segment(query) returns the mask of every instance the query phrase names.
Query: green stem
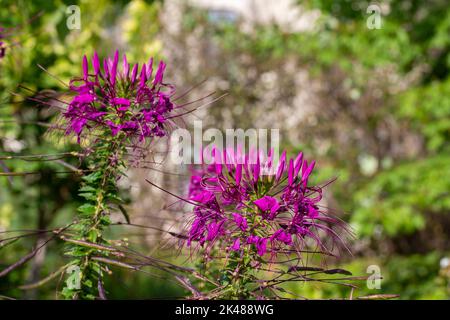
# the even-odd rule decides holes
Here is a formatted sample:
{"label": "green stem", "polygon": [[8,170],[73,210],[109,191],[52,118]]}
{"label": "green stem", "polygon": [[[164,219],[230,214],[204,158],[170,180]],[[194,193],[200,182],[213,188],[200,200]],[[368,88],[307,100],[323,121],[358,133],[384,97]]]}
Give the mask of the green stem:
{"label": "green stem", "polygon": [[84,182],[80,189],[80,195],[86,199],[85,203],[78,208],[79,214],[79,220],[74,227],[77,237],[63,239],[68,243],[67,255],[74,257],[71,264],[75,267],[63,290],[64,297],[72,299],[96,299],[100,294],[98,290],[99,284],[103,285],[103,271],[108,268],[100,259],[93,259],[93,256],[106,256],[110,255],[121,256],[114,248],[108,246],[109,242],[104,237],[104,231],[110,224],[110,202],[121,202],[119,197],[116,182],[122,168],[121,156],[123,152],[117,141],[111,140],[99,144],[90,159],[95,169],[92,173],[84,177]]}

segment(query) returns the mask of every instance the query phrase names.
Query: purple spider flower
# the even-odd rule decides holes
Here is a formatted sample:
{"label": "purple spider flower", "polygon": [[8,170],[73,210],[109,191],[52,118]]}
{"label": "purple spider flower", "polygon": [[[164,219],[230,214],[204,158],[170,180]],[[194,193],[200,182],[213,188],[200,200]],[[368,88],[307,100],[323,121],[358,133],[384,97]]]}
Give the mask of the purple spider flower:
{"label": "purple spider flower", "polygon": [[[322,199],[322,187],[309,185],[309,180],[315,165],[314,161],[308,162],[300,152],[294,159],[287,159],[285,151],[276,165],[273,160],[273,151],[266,156],[254,153],[244,154],[230,150],[220,151],[215,148],[212,152],[214,162],[193,171],[189,190],[190,200],[194,205],[195,218],[189,227],[188,246],[195,242],[202,246],[211,246],[217,244],[223,248],[238,251],[248,248],[260,257],[269,252],[273,258],[280,252],[297,252],[299,256],[305,246],[312,241],[323,251],[331,253],[336,242],[344,245],[342,235],[350,232],[345,223],[331,216],[320,207],[319,203]],[[334,246],[329,248],[330,241]]]}

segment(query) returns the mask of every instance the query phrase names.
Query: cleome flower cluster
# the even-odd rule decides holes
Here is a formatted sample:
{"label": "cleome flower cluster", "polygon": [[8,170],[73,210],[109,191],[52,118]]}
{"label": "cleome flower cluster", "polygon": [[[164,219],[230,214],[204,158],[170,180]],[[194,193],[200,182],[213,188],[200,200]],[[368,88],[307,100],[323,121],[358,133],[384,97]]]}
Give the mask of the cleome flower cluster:
{"label": "cleome flower cluster", "polygon": [[70,83],[70,89],[75,95],[63,116],[68,122],[66,134],[75,133],[78,137],[78,143],[83,132],[99,129],[106,129],[113,136],[121,134],[127,137],[139,137],[140,142],[148,137],[165,136],[167,131],[168,114],[175,108],[171,98],[174,92],[174,87],[162,82],[166,66],[161,60],[153,76],[153,58],[139,68],[138,64],[131,66],[127,61],[126,55],[124,55],[119,67],[119,52],[116,51],[113,58],[105,58],[101,66],[97,53],[94,53],[92,60],[92,69],[90,73],[88,59],[84,55],[82,64],[83,72],[82,78],[73,79]]}
{"label": "cleome flower cluster", "polygon": [[309,185],[309,178],[315,166],[315,161],[308,162],[300,152],[295,159],[286,159],[286,152],[283,152],[277,165],[273,164],[273,151],[266,156],[254,153],[244,155],[230,150],[221,151],[212,149],[213,160],[211,164],[204,165],[199,169],[193,170],[189,188],[189,199],[194,206],[193,219],[189,226],[187,245],[192,247],[194,241],[197,247],[212,248],[216,243],[222,250],[240,252],[253,252],[261,257],[269,252],[273,259],[280,253],[300,253],[311,241],[319,250],[331,253],[333,249],[328,246],[330,238],[332,244],[343,243],[342,231],[349,233],[347,226],[340,220],[329,215],[321,209],[319,202],[322,198],[322,187]]}

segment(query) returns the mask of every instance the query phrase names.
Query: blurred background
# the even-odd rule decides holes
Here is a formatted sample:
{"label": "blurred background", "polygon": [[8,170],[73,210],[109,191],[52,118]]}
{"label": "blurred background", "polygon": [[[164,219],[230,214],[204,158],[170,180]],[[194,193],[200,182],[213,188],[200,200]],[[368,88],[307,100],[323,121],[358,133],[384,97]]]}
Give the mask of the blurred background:
{"label": "blurred background", "polygon": [[[350,244],[354,255],[342,255],[334,264],[358,275],[371,275],[370,266],[378,266],[383,278],[380,290],[361,283],[358,294],[394,293],[405,299],[449,299],[450,292],[450,8],[448,0],[386,0],[382,1],[318,0],[274,0],[52,1],[0,0],[0,25],[8,31],[5,38],[6,54],[0,63],[0,173],[17,172],[30,174],[0,176],[0,232],[13,229],[45,229],[63,225],[71,220],[81,199],[76,196],[80,177],[67,171],[67,163],[77,167],[80,161],[74,157],[61,162],[7,157],[58,153],[75,150],[79,147],[53,140],[45,133],[55,117],[55,111],[23,98],[38,97],[42,90],[65,91],[62,82],[81,74],[81,57],[97,50],[100,56],[110,55],[118,48],[132,62],[146,62],[151,55],[168,63],[166,81],[175,84],[179,93],[201,84],[188,92],[188,99],[198,99],[214,91],[229,94],[206,108],[201,108],[185,120],[189,129],[194,119],[202,119],[204,128],[280,128],[282,147],[292,155],[300,150],[318,161],[314,181],[321,182],[337,178],[326,190],[326,205],[355,229],[356,237]],[[174,199],[146,184],[143,177],[179,194],[185,193],[187,176],[161,173],[173,169],[167,164],[160,170],[145,168],[131,170],[123,187],[129,195],[128,211],[133,222],[167,230],[182,217],[176,208],[168,206]],[[0,297],[54,299],[59,279],[35,290],[20,290],[16,286],[42,279],[61,265],[61,244],[55,243],[44,248],[30,263],[0,279]],[[110,298],[183,298],[187,293],[173,282],[117,270],[107,284]],[[166,249],[164,232],[112,226],[114,236],[126,238],[145,253],[185,262]],[[0,270],[13,263],[44,240],[38,234],[0,250]],[[288,289],[311,298],[349,297],[348,287],[293,284]],[[74,17],[70,5],[78,5],[81,23],[78,30],[67,21]]]}

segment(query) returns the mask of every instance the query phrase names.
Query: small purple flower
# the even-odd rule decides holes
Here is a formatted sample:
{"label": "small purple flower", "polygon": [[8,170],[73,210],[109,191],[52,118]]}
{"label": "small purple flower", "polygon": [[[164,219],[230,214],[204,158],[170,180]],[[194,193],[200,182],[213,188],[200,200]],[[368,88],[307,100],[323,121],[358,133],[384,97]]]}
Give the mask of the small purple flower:
{"label": "small purple flower", "polygon": [[114,124],[112,121],[106,121],[106,123],[109,127],[111,131],[112,136],[116,136],[121,129],[121,126],[119,125]]}
{"label": "small purple flower", "polygon": [[286,151],[283,151],[282,155],[281,155],[279,164],[278,166],[276,175],[275,180],[277,182],[279,181],[283,173],[285,168],[286,156]]}
{"label": "small purple flower", "polygon": [[306,187],[310,175],[315,165],[315,161],[312,161],[310,165],[308,166],[306,159],[302,168],[302,182],[304,187]]}
{"label": "small purple flower", "polygon": [[191,197],[191,200],[201,203],[206,204],[208,203],[215,198],[215,197],[214,193],[204,190],[200,192],[199,192]]}

